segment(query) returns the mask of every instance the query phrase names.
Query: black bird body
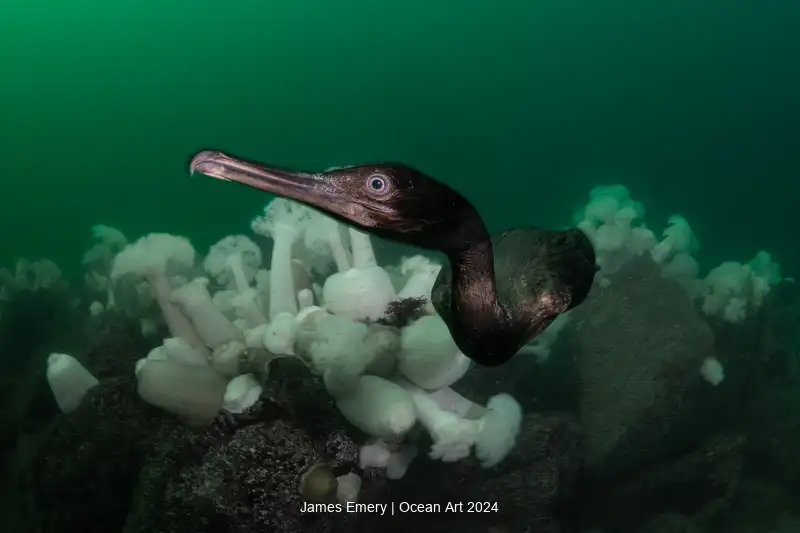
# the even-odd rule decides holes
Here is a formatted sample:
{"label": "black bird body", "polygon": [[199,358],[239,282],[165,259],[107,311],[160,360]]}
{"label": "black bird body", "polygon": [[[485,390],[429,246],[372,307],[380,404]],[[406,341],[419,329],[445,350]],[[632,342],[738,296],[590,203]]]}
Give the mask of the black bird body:
{"label": "black bird body", "polygon": [[208,150],[197,154],[192,160],[191,171],[242,184],[304,203],[351,225],[382,238],[444,253],[449,259],[450,269],[443,268],[433,288],[432,298],[434,306],[447,325],[457,345],[466,356],[485,366],[501,365],[515,355],[523,345],[548,326],[557,316],[581,303],[591,287],[596,270],[594,250],[588,238],[578,229],[554,231],[532,228],[516,228],[491,238],[475,207],[455,190],[415,170],[400,164],[363,165],[332,170],[321,173],[298,172],[260,165]]}
{"label": "black bird body", "polygon": [[[448,325],[452,336],[463,352],[466,344],[475,356],[465,353],[477,362],[489,366],[505,362],[525,344],[547,327],[558,315],[574,307],[584,300],[592,282],[586,283],[587,273],[595,274],[594,251],[586,236],[577,229],[562,231],[549,231],[536,228],[516,228],[493,237],[491,242],[477,245],[465,253],[450,257],[451,268],[441,270],[432,292],[433,305]],[[486,286],[490,281],[484,267],[490,260],[494,265],[494,290]]]}

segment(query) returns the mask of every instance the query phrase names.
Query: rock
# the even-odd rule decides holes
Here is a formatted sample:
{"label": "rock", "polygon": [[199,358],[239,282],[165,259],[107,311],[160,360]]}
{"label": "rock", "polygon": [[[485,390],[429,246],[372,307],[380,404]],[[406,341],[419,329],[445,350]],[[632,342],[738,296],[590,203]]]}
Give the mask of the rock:
{"label": "rock", "polygon": [[407,514],[402,522],[387,522],[382,529],[393,532],[414,531],[527,531],[531,533],[548,533],[555,530],[554,509],[571,495],[580,465],[579,430],[575,422],[563,417],[529,414],[524,417],[522,428],[515,447],[501,463],[490,469],[483,469],[474,458],[455,463],[445,463],[427,459],[424,444],[420,449],[421,453],[401,480],[389,482],[387,496],[389,501],[409,501],[418,503],[477,502],[498,504],[496,511],[484,513],[428,514]]}
{"label": "rock", "polygon": [[[222,415],[213,424],[199,431],[191,431],[180,426],[166,428],[155,437],[156,449],[142,470],[132,511],[123,533],[242,533],[252,531],[308,532],[339,531],[367,532],[364,522],[372,518],[367,514],[321,513],[302,513],[303,501],[299,491],[301,475],[319,462],[328,465],[336,476],[358,471],[359,444],[345,432],[347,424],[335,408],[320,381],[311,375],[303,364],[292,358],[282,358],[274,361],[260,401],[242,415]],[[359,502],[367,503],[377,501],[381,494],[382,478],[363,478]]]}
{"label": "rock", "polygon": [[140,471],[152,442],[153,435],[157,434],[164,421],[161,414],[140,401],[135,391],[135,383],[132,376],[126,379],[114,379],[103,381],[89,391],[76,411],[68,415],[60,414],[37,435],[23,440],[15,458],[18,465],[14,486],[11,491],[16,500],[8,506],[2,518],[27,526],[20,529],[9,527],[2,530],[64,532],[85,530],[119,531],[124,523]]}
{"label": "rock", "polygon": [[658,516],[650,521],[641,529],[640,533],[706,533],[706,529],[697,524],[689,518],[681,514],[669,513]]}
{"label": "rock", "polygon": [[584,528],[595,528],[616,533],[651,532],[644,526],[654,517],[678,512],[698,523],[706,523],[715,519],[728,509],[739,484],[744,463],[745,439],[740,435],[726,434],[713,437],[687,454],[676,459],[635,472],[625,479],[593,484],[583,487],[579,499],[571,503],[580,511],[571,513]]}
{"label": "rock", "polygon": [[613,277],[610,286],[597,289],[574,313],[571,324],[581,384],[580,405],[580,421],[583,431],[583,453],[588,472],[595,477],[606,477],[657,459],[701,439],[704,435],[679,430],[680,425],[693,415],[693,409],[714,389],[698,374],[704,358],[715,355],[713,335],[705,320],[699,315],[687,293],[678,283],[662,278],[657,265],[649,260],[642,259],[628,264]]}
{"label": "rock", "polygon": [[[160,438],[160,453],[152,458],[142,472],[134,506],[123,533],[234,533],[254,531],[306,532],[341,531],[358,531],[357,522],[367,515],[339,513],[301,513],[304,503],[299,491],[301,475],[315,464],[326,463],[339,475],[356,468],[358,449],[345,440],[344,453],[329,452],[338,448],[335,444],[314,441],[302,430],[282,420],[270,420],[246,425],[232,431],[206,432],[200,437],[181,430]],[[340,436],[331,436],[334,441]]]}

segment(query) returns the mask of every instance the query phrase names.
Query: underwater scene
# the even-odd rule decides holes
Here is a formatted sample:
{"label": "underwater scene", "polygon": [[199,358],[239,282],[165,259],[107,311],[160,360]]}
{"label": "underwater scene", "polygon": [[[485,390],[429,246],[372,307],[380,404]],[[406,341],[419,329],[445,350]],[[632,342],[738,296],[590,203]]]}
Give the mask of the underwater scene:
{"label": "underwater scene", "polygon": [[800,533],[800,248],[797,200],[800,196],[800,2],[630,1],[263,0],[170,2],[6,2],[0,9],[0,157],[0,533]]}

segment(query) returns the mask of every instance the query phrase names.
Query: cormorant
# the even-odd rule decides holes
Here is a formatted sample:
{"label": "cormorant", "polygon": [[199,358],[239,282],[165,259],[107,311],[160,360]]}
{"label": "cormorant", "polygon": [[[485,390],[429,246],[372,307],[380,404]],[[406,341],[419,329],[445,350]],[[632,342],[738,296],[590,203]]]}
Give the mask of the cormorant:
{"label": "cormorant", "polygon": [[432,293],[432,303],[447,325],[457,346],[469,358],[483,366],[499,366],[515,355],[521,347],[543,330],[560,314],[580,304],[589,292],[597,269],[593,247],[587,236],[576,228],[554,231],[535,228],[515,228],[492,238],[474,206],[460,194],[446,185],[402,164],[369,164],[333,169],[319,173],[293,171],[251,162],[214,151],[202,151],[191,160],[190,171],[233,182],[298,201],[376,236],[424,249],[440,251],[449,259],[450,269],[443,268],[436,281]]}

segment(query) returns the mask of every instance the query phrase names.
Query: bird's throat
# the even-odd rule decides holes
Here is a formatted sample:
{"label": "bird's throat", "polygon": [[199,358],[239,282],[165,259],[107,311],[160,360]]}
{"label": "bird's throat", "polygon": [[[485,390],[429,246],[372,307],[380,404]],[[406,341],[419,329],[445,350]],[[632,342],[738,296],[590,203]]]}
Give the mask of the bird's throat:
{"label": "bird's throat", "polygon": [[453,319],[459,335],[475,338],[484,338],[499,326],[507,321],[506,311],[498,300],[493,251],[491,241],[485,240],[449,256],[452,271],[451,302],[453,309]]}

